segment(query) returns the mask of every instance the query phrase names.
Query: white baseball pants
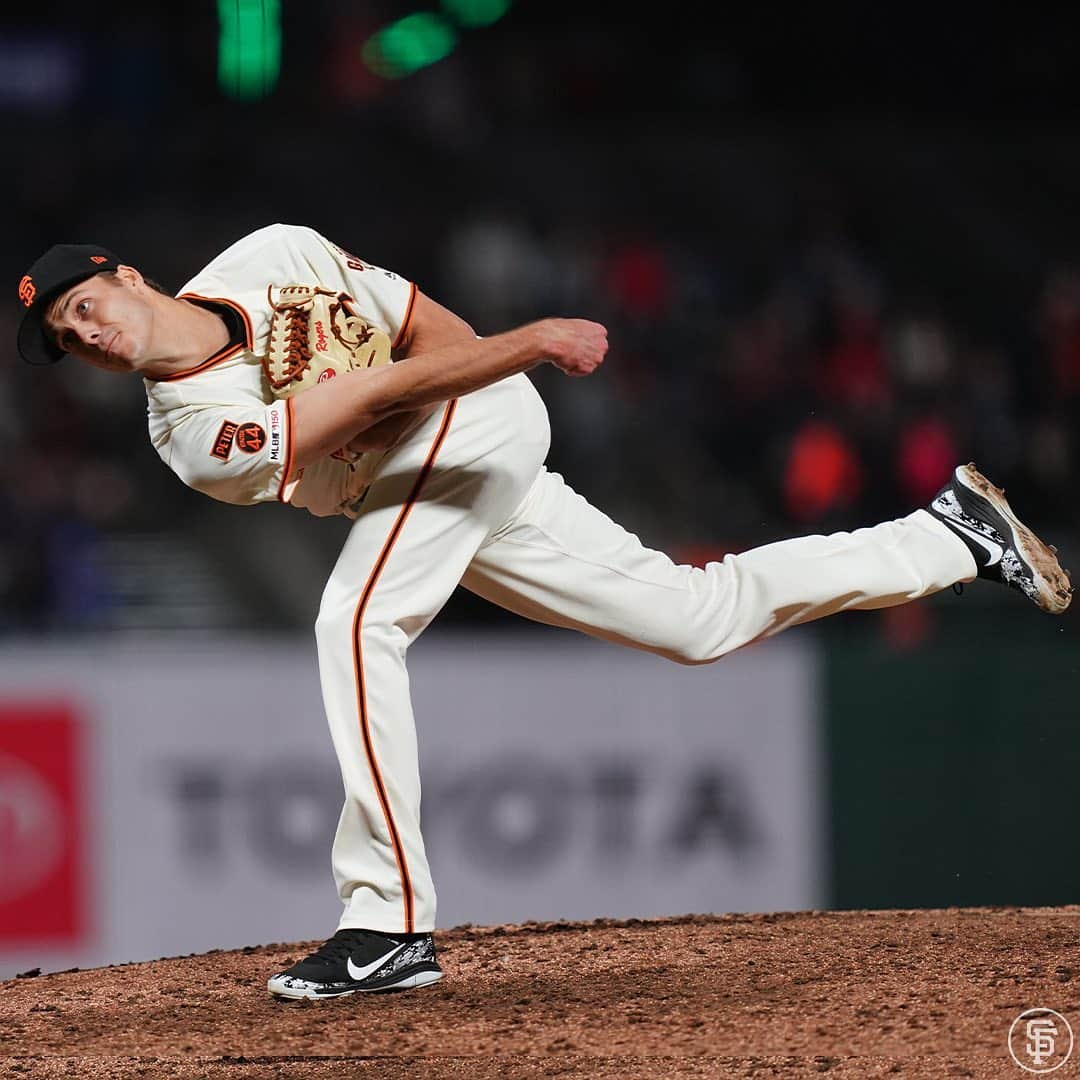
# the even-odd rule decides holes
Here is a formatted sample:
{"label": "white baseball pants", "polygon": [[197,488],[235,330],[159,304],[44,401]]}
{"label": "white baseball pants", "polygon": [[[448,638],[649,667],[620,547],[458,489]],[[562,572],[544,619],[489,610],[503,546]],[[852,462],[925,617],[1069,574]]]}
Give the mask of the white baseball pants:
{"label": "white baseball pants", "polygon": [[435,927],[436,897],[421,836],[418,754],[406,663],[408,649],[460,584],[505,608],[537,621],[578,631],[689,664],[707,663],[758,639],[839,611],[899,605],[977,576],[975,562],[963,543],[924,510],[857,531],[791,539],[735,554],[701,568],[682,565],[647,547],[543,467],[550,436],[544,406],[527,376],[519,375],[445,406],[384,460],[324,591],[315,631],[324,703],[345,786],[345,800],[333,847],[333,874],[345,908],[339,926],[395,932],[427,931]]}

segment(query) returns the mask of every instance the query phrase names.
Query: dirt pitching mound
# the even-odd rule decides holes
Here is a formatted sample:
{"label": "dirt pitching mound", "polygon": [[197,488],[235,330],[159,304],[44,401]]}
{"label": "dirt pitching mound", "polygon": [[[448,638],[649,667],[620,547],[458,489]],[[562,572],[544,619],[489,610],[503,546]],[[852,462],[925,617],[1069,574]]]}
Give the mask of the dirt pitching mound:
{"label": "dirt pitching mound", "polygon": [[[787,913],[456,928],[435,936],[446,977],[428,989],[285,1004],[266,995],[265,980],[318,943],[277,944],[134,964],[23,977],[0,983],[0,1076],[70,1077],[285,1078],[525,1078],[814,1077],[845,1078],[893,1077],[998,1079],[1030,1076],[1010,1057],[1009,1040],[1023,1054],[1023,1026],[1012,1023],[1028,1008],[1053,1009],[1075,1025],[1080,1021],[1080,907]],[[1044,1068],[1062,1060],[1069,1036],[1058,1021],[1053,1055],[1041,1058]],[[1054,1075],[1080,1077],[1080,1048]]]}

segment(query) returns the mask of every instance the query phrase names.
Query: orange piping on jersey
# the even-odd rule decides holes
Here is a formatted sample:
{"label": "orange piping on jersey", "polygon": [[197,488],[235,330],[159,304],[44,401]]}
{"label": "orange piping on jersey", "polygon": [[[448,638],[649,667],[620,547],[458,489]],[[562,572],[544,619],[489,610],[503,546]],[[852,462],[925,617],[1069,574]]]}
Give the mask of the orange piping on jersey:
{"label": "orange piping on jersey", "polygon": [[223,349],[195,367],[178,372],[174,374],[148,380],[156,382],[167,382],[178,381],[204,371],[234,356],[244,349],[252,350],[253,346],[253,334],[251,320],[245,309],[230,299],[215,297],[206,297],[192,293],[183,293],[175,299],[204,301],[223,305],[232,308],[241,316],[244,325],[245,341],[242,345],[229,344]]}
{"label": "orange piping on jersey", "polygon": [[391,348],[397,348],[405,337],[413,312],[417,289],[416,285],[413,281],[410,285],[410,291],[408,303],[398,333],[392,343]]}
{"label": "orange piping on jersey", "polygon": [[293,432],[293,399],[289,396],[285,401],[286,423],[286,454],[283,474],[277,498],[280,502],[287,502],[285,495],[293,462],[295,440]]}
{"label": "orange piping on jersey", "polygon": [[369,575],[355,611],[353,625],[354,668],[356,681],[360,724],[366,755],[374,784],[391,840],[403,887],[405,933],[414,933],[414,905],[412,885],[404,850],[391,810],[385,786],[377,763],[370,726],[363,669],[361,635],[363,616],[378,579],[388,560],[392,547],[400,535],[410,511],[417,501],[447,434],[456,408],[456,399],[446,405],[442,422],[425,461]]}

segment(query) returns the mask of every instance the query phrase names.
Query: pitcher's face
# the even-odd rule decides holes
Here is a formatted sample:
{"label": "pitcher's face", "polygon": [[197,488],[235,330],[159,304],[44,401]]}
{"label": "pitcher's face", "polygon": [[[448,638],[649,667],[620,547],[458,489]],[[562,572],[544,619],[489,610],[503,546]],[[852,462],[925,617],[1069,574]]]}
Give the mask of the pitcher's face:
{"label": "pitcher's face", "polygon": [[45,313],[44,326],[60,348],[79,359],[110,371],[135,371],[147,355],[153,316],[148,294],[149,290],[140,274],[131,267],[120,266],[115,273],[106,272],[95,275],[66,290],[53,299]]}

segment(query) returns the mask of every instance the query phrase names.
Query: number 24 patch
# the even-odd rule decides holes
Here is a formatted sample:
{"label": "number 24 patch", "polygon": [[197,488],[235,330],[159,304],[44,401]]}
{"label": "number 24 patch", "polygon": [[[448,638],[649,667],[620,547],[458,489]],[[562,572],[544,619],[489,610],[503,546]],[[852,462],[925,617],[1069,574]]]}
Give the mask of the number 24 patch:
{"label": "number 24 patch", "polygon": [[221,426],[210,451],[211,455],[225,461],[230,456],[234,443],[239,450],[249,454],[258,452],[266,443],[266,433],[262,426],[253,422],[238,424],[227,419]]}

